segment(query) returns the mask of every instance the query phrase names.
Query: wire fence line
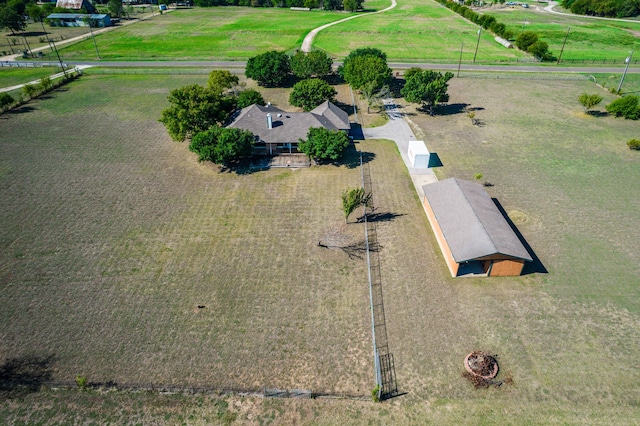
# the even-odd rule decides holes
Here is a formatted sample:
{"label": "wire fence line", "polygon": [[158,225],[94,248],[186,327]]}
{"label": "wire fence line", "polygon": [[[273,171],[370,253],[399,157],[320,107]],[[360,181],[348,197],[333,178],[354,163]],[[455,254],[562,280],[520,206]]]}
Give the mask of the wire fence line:
{"label": "wire fence line", "polygon": [[389,351],[382,287],[382,280],[378,250],[373,248],[378,248],[377,232],[375,222],[368,220],[368,213],[374,211],[372,184],[369,164],[364,162],[360,151],[360,162],[362,186],[366,193],[370,195],[370,206],[365,205],[363,218],[365,231],[366,253],[371,314],[374,367],[378,400],[388,399],[398,394],[393,355]]}
{"label": "wire fence line", "polygon": [[[319,391],[296,389],[254,388],[218,387],[194,387],[156,384],[152,383],[146,384],[121,384],[113,382],[90,383],[82,388],[97,391],[142,392],[150,392],[162,395],[209,395],[216,396],[227,395],[270,398],[328,399],[371,400],[368,396],[363,394],[341,393],[325,391]],[[77,383],[65,381],[47,381],[40,385],[53,390],[72,390],[81,389]],[[21,384],[17,383],[12,387],[16,390],[20,389]],[[30,389],[32,384],[24,385]]]}

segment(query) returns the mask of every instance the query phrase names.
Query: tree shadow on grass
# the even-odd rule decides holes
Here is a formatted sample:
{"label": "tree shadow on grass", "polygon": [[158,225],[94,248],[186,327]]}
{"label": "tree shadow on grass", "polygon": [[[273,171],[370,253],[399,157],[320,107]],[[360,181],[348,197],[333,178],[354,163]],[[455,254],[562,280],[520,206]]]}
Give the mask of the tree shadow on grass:
{"label": "tree shadow on grass", "polygon": [[521,275],[527,275],[537,273],[548,273],[548,271],[516,226],[512,221],[500,203],[496,198],[492,198],[494,203],[524,247],[532,259],[532,262],[525,262]]}
{"label": "tree shadow on grass", "polygon": [[381,246],[376,242],[372,243],[367,246],[365,239],[342,246],[334,245],[329,245],[319,242],[318,245],[323,248],[334,249],[339,249],[343,251],[351,259],[356,259],[360,260],[363,259],[367,252],[367,247],[370,252],[380,252]]}
{"label": "tree shadow on grass", "polygon": [[[24,34],[25,37],[37,37],[44,36],[51,33],[40,31],[27,31],[29,32],[20,33],[19,35],[21,38]],[[14,35],[17,36],[18,36],[18,34]]]}
{"label": "tree shadow on grass", "polygon": [[[435,112],[437,116],[438,115],[445,116],[459,114],[465,111],[469,111],[468,106],[470,104],[462,103],[455,103],[453,104],[441,105],[437,107]],[[476,107],[472,110],[478,110]]]}
{"label": "tree shadow on grass", "polygon": [[21,393],[30,393],[38,391],[43,383],[50,381],[53,375],[52,365],[55,361],[55,355],[43,356],[28,355],[26,356],[7,359],[0,367],[0,395],[11,396],[15,396]]}
{"label": "tree shadow on grass", "polygon": [[[398,217],[404,216],[406,214],[402,214],[387,212],[382,212],[378,213],[376,212],[371,213],[367,214],[367,222],[387,222],[394,221]],[[360,223],[364,222],[364,216],[361,216],[356,219],[356,222]]]}
{"label": "tree shadow on grass", "polygon": [[21,114],[31,112],[36,110],[37,109],[31,106],[26,105],[24,106],[18,107],[8,111],[3,114],[8,116],[13,115]]}
{"label": "tree shadow on grass", "polygon": [[355,144],[349,144],[344,153],[341,162],[343,164],[350,169],[356,168],[360,166],[361,158],[362,154],[362,163],[365,164],[371,161],[376,157],[375,153],[369,152],[362,152],[357,150]]}
{"label": "tree shadow on grass", "polygon": [[598,118],[607,117],[610,115],[608,112],[604,111],[587,111],[587,115]]}

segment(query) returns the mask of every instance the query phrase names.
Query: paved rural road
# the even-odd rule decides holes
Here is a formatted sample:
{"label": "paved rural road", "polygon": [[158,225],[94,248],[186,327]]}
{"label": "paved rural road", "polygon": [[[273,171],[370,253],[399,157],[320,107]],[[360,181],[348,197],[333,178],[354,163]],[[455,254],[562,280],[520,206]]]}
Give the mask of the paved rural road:
{"label": "paved rural road", "polygon": [[[622,58],[619,66],[597,67],[593,66],[577,67],[564,67],[548,65],[493,65],[461,64],[460,71],[482,71],[548,73],[622,73],[624,66]],[[148,68],[159,67],[175,68],[186,67],[221,68],[232,69],[236,68],[245,69],[246,61],[156,61],[152,62],[142,61],[119,62],[109,61],[81,61],[79,62],[68,62],[70,66],[86,65],[90,66],[113,67]],[[456,71],[459,64],[390,62],[389,66],[393,69],[405,69],[413,67],[418,67],[431,69]],[[633,66],[628,69],[628,73],[640,73],[640,66]],[[340,61],[333,64],[339,65]]]}
{"label": "paved rural road", "polygon": [[312,44],[315,37],[320,31],[332,26],[349,20],[371,15],[385,12],[395,8],[397,4],[396,0],[391,0],[391,5],[383,10],[378,11],[364,14],[360,14],[326,24],[314,29],[309,33],[305,37],[302,44],[301,49],[302,51],[307,53],[311,51]]}

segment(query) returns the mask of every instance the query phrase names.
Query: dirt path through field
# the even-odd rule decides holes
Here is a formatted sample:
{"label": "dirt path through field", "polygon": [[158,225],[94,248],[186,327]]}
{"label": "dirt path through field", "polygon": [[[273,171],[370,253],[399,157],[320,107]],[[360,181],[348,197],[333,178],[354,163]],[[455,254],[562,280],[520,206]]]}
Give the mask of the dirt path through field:
{"label": "dirt path through field", "polygon": [[388,7],[382,10],[370,13],[353,16],[333,22],[326,24],[315,29],[308,33],[304,39],[301,48],[302,52],[310,52],[313,41],[316,35],[322,30],[334,25],[353,19],[374,14],[382,13],[391,10],[397,6],[396,0],[391,0],[392,4]]}

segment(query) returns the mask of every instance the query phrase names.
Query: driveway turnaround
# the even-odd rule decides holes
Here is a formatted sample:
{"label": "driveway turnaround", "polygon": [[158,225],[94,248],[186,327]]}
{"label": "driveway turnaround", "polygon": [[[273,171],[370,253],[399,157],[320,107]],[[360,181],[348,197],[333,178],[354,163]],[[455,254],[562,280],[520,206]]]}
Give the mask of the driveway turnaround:
{"label": "driveway turnaround", "polygon": [[396,143],[402,159],[405,164],[421,201],[424,197],[424,192],[421,186],[438,181],[435,175],[431,168],[416,168],[412,167],[408,154],[409,141],[416,140],[416,137],[408,124],[404,118],[404,114],[398,106],[394,103],[393,99],[385,99],[385,108],[386,112],[389,117],[389,121],[383,126],[372,128],[363,128],[363,134],[366,139],[386,139],[394,141]]}

